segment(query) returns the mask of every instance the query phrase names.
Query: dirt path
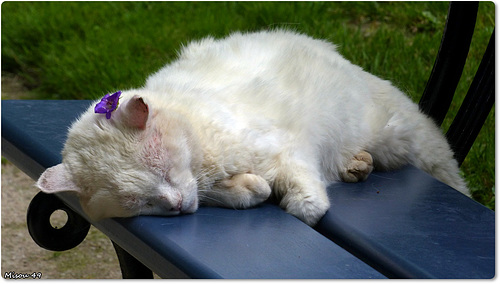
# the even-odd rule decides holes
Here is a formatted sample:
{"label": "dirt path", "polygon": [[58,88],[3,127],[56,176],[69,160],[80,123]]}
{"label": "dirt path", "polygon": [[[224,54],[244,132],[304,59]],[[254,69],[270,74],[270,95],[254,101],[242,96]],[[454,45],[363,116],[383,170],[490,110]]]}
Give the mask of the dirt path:
{"label": "dirt path", "polygon": [[[121,274],[118,261],[111,242],[103,233],[92,227],[86,239],[78,246],[72,250],[60,252],[52,252],[39,247],[32,239],[28,231],[26,223],[26,212],[31,199],[38,193],[38,189],[34,186],[34,181],[2,157],[1,174],[1,276],[5,277],[9,272],[25,274],[41,273],[41,279],[61,279],[102,278],[121,279]],[[29,98],[22,86],[16,78],[2,76],[2,99],[8,99]]]}

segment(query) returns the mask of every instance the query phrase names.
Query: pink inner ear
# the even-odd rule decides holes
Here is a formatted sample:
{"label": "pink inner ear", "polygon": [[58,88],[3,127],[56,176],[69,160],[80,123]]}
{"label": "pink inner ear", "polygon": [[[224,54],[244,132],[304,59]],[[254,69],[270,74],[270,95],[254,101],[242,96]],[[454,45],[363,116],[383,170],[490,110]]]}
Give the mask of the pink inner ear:
{"label": "pink inner ear", "polygon": [[148,106],[141,97],[134,96],[127,104],[127,114],[128,118],[127,121],[129,126],[134,128],[145,129],[148,118],[149,112]]}
{"label": "pink inner ear", "polygon": [[82,192],[75,183],[70,179],[70,175],[63,164],[59,164],[45,170],[40,177],[37,182],[37,187],[46,193],[54,193],[66,191],[73,191],[79,193]]}

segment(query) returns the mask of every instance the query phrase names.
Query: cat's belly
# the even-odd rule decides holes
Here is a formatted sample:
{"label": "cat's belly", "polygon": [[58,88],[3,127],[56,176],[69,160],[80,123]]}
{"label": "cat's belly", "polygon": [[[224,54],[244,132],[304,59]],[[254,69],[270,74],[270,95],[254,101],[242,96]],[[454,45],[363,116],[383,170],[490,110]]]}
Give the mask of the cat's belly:
{"label": "cat's belly", "polygon": [[230,110],[219,105],[216,112],[199,113],[198,117],[205,116],[204,121],[198,129],[204,150],[203,151],[207,159],[204,167],[216,168],[219,173],[216,175],[220,178],[243,173],[251,173],[261,176],[268,182],[272,182],[272,175],[268,173],[274,167],[279,156],[284,146],[290,143],[291,135],[286,130],[278,128],[270,118],[250,114],[244,115],[235,115],[234,110]]}

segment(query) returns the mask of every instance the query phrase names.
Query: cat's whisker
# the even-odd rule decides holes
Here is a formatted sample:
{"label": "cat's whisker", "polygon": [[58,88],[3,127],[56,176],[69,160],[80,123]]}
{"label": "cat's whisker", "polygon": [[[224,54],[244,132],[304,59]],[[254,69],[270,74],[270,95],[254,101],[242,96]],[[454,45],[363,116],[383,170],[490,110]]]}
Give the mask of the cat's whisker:
{"label": "cat's whisker", "polygon": [[199,195],[200,200],[202,203],[206,200],[212,201],[216,203],[221,205],[225,205],[225,203],[212,197],[205,195],[201,194],[201,196],[199,193],[198,197]]}

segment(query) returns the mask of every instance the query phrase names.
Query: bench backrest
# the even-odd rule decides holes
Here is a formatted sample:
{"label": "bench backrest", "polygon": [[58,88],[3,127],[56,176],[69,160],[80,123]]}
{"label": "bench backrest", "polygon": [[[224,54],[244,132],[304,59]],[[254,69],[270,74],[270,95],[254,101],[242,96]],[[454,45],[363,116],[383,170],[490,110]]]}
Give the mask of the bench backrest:
{"label": "bench backrest", "polygon": [[[479,2],[451,2],[447,20],[440,47],[431,75],[419,103],[421,110],[435,120],[437,124],[441,125],[448,111],[463,70],[467,57],[475,26]],[[446,134],[447,139],[455,153],[455,157],[461,165],[473,144],[494,103],[494,77],[495,71],[494,30],[473,81],[461,106]]]}

